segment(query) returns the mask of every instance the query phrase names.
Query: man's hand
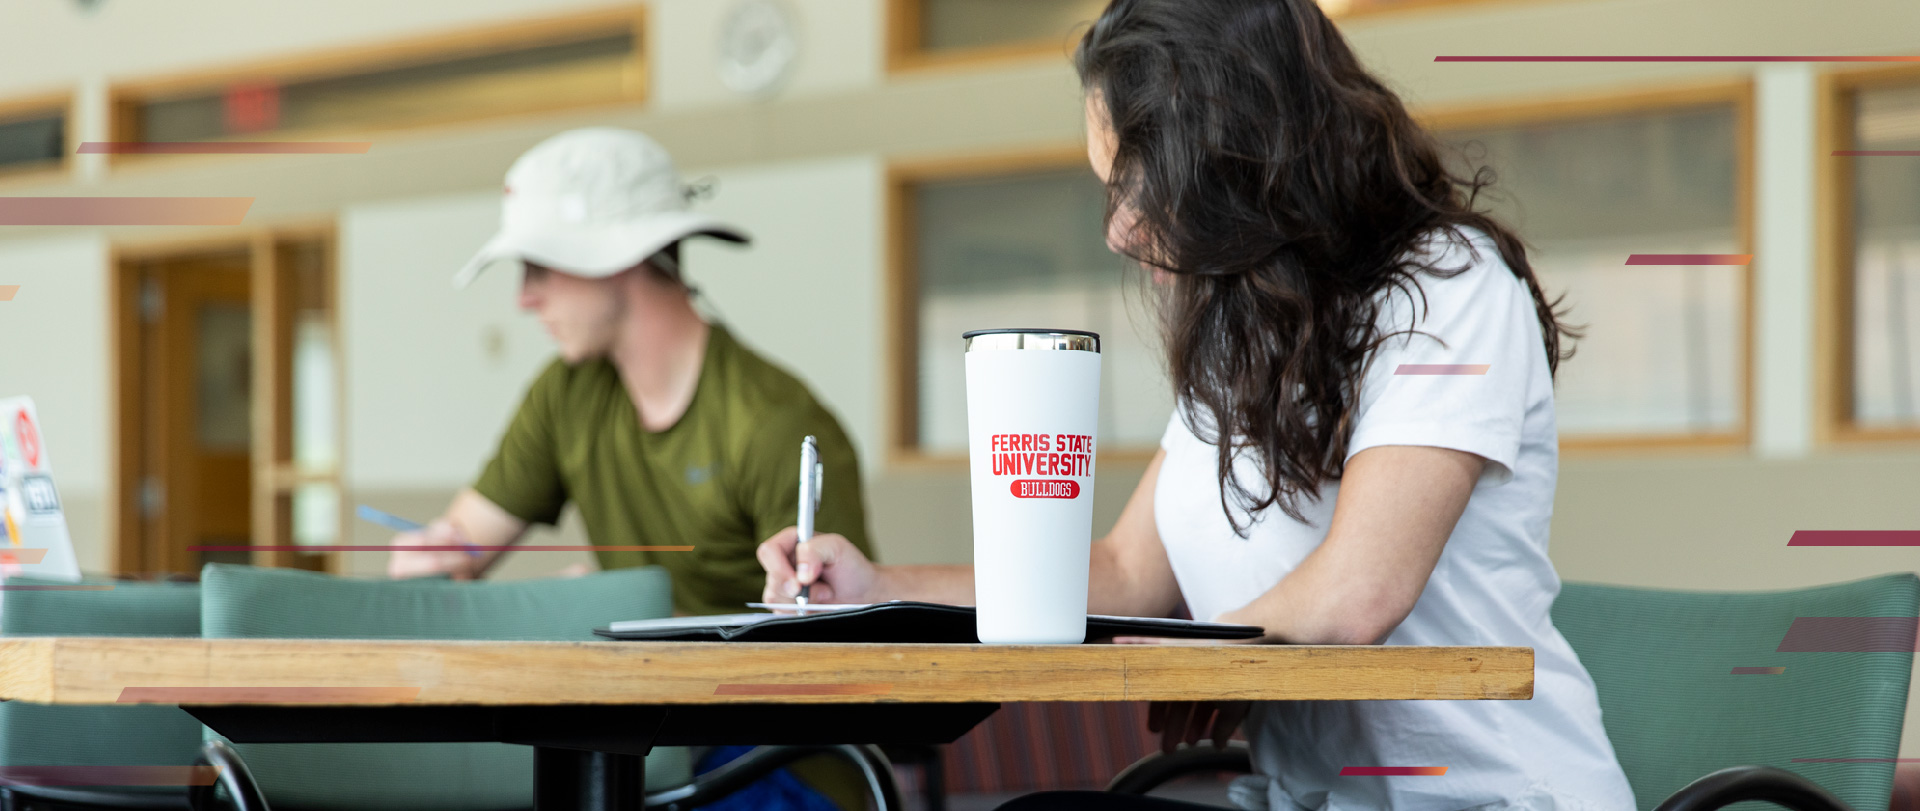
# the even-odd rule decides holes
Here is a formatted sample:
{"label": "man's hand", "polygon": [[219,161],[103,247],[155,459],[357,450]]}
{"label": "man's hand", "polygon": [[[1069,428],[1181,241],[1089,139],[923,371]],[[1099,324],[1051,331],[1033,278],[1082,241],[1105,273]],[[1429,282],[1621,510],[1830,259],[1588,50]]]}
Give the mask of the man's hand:
{"label": "man's hand", "polygon": [[1195,744],[1204,739],[1210,739],[1216,748],[1223,748],[1248,714],[1252,703],[1244,701],[1206,702],[1153,702],[1148,706],[1148,730],[1162,734],[1162,752],[1173,753],[1180,743]]}
{"label": "man's hand", "polygon": [[766,571],[766,582],[762,598],[765,603],[793,603],[802,585],[810,585],[809,603],[873,603],[877,597],[878,570],[857,547],[840,535],[820,534],[803,544],[799,543],[797,529],[790,526],[762,543],[757,550],[757,558]]}
{"label": "man's hand", "polygon": [[482,559],[468,550],[471,545],[459,528],[443,518],[434,521],[422,530],[397,534],[390,544],[397,546],[447,546],[449,551],[395,551],[389,554],[388,576],[397,579],[413,578],[447,574],[456,580],[472,580]]}

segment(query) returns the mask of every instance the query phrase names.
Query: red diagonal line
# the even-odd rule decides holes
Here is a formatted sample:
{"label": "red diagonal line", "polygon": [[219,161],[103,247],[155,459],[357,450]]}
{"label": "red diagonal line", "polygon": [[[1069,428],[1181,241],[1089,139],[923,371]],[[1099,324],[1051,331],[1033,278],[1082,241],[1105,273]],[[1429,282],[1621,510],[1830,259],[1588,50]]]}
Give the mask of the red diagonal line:
{"label": "red diagonal line", "polygon": [[239,225],[255,199],[250,197],[0,197],[0,226],[161,225]]}
{"label": "red diagonal line", "polygon": [[1816,546],[1820,547],[1865,546],[1879,547],[1896,546],[1920,546],[1920,531],[1882,530],[1850,530],[1809,531],[1804,530],[1794,532],[1788,546]]}
{"label": "red diagonal line", "polygon": [[1645,266],[1649,265],[1668,266],[1743,266],[1751,263],[1754,255],[1748,254],[1631,254],[1625,264],[1629,266]]}
{"label": "red diagonal line", "polygon": [[1920,758],[1793,758],[1790,762],[1801,763],[1920,763]]}
{"label": "red diagonal line", "polygon": [[210,142],[83,142],[77,150],[77,154],[366,154],[369,150],[372,142],[313,142],[237,141],[225,142],[214,141]]}
{"label": "red diagonal line", "polygon": [[42,563],[48,550],[44,548],[22,547],[24,548],[0,548],[0,563],[16,563],[26,565]]}
{"label": "red diagonal line", "polygon": [[1612,63],[1656,62],[1705,63],[1752,62],[1772,63],[1871,62],[1920,62],[1920,56],[1630,56],[1626,55],[1590,56],[1436,56],[1434,62],[1486,62],[1503,63],[1526,62],[1589,62]]}
{"label": "red diagonal line", "polygon": [[118,703],[193,704],[365,704],[409,703],[416,700],[422,688],[416,687],[257,686],[125,686],[117,699]]}
{"label": "red diagonal line", "polygon": [[1339,776],[1440,776],[1445,775],[1449,767],[1385,767],[1347,766],[1342,768]]}
{"label": "red diagonal line", "polygon": [[0,767],[0,784],[36,786],[200,786],[213,785],[218,778],[219,768],[209,765],[187,766],[163,765],[17,765]]}
{"label": "red diagonal line", "polygon": [[1784,673],[1785,668],[1776,666],[1760,666],[1756,667],[1732,667],[1730,675],[1778,675]]}
{"label": "red diagonal line", "polygon": [[885,695],[891,692],[893,685],[889,683],[832,683],[776,684],[734,683],[717,685],[713,695],[747,696],[815,696],[838,695]]}
{"label": "red diagonal line", "polygon": [[16,295],[21,286],[17,285],[0,285],[0,301],[11,301]]}
{"label": "red diagonal line", "polygon": [[1490,369],[1490,364],[1401,364],[1395,370],[1394,375],[1450,375],[1467,376],[1486,375]]}
{"label": "red diagonal line", "polygon": [[0,585],[0,591],[98,591],[113,590],[115,586],[109,585]]}
{"label": "red diagonal line", "polygon": [[1920,635],[1920,617],[1798,617],[1793,621],[1775,652],[1890,652],[1917,653],[1916,637]]}

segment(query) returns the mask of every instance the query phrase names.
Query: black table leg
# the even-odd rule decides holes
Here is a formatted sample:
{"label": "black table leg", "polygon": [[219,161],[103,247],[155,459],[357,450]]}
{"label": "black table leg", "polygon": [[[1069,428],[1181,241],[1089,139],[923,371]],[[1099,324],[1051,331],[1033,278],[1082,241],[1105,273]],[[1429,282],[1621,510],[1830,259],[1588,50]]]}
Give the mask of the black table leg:
{"label": "black table leg", "polygon": [[645,783],[643,756],[543,747],[535,747],[535,776],[534,811],[638,811],[643,807]]}

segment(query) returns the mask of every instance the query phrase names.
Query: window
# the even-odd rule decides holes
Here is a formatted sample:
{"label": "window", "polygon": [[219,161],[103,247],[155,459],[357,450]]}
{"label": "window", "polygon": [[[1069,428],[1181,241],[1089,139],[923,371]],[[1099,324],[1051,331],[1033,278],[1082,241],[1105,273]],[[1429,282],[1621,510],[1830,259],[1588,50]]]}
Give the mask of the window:
{"label": "window", "polygon": [[363,132],[642,99],[645,84],[644,35],[640,9],[632,8],[616,12],[519,26],[227,73],[218,77],[169,81],[151,86],[118,88],[116,95],[116,141],[196,141],[290,133]]}
{"label": "window", "polygon": [[896,359],[899,406],[895,415],[896,450],[912,455],[964,458],[967,448],[963,332],[973,329],[1016,326],[1091,330],[1103,336],[1099,432],[1102,447],[1122,450],[1154,448],[1173,408],[1141,274],[1106,249],[1104,235],[1105,191],[1077,149],[1018,161],[966,163],[930,168],[900,168],[894,173],[896,292],[909,341]]}
{"label": "window", "polygon": [[907,69],[981,59],[1014,58],[1066,58],[1079,27],[1096,19],[1108,4],[1108,0],[889,0],[890,60],[894,69]]}
{"label": "window", "polygon": [[1749,274],[1745,266],[1627,266],[1633,254],[1747,254],[1747,91],[1743,86],[1561,107],[1540,118],[1522,110],[1515,119],[1473,123],[1501,112],[1440,116],[1433,122],[1459,168],[1484,164],[1498,172],[1497,182],[1480,204],[1515,229],[1530,247],[1529,257],[1549,297],[1565,294],[1571,323],[1587,328],[1575,358],[1561,366],[1556,394],[1559,430],[1572,443],[1613,444],[1679,440],[1742,443],[1746,434],[1749,384]]}
{"label": "window", "polygon": [[[1835,176],[1839,199],[1827,203],[1844,214],[1838,254],[1842,287],[1837,298],[1841,336],[1840,378],[1832,388],[1842,432],[1871,437],[1920,431],[1920,157],[1899,155],[1850,157],[1822,156]],[[1920,84],[1907,74],[1903,83],[1876,83],[1843,89],[1840,121],[1842,132],[1835,149],[1894,152],[1920,150]]]}
{"label": "window", "polygon": [[[927,67],[1010,59],[1061,59],[1071,52],[1081,32],[1105,10],[1111,0],[888,0],[889,64],[893,70],[913,70]],[[1318,0],[1325,13],[1336,20],[1379,13],[1486,2],[1482,0]]]}
{"label": "window", "polygon": [[47,99],[0,105],[0,176],[17,172],[59,168],[66,154],[67,112],[65,99]]}

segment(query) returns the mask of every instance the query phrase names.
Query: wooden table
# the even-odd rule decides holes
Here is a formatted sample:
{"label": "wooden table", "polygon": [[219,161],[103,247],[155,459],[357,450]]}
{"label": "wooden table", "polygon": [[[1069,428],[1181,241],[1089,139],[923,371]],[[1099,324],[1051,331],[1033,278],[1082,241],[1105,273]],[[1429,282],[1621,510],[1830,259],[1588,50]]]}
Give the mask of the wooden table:
{"label": "wooden table", "polygon": [[1533,650],[1513,647],[1262,646],[1028,646],[594,642],[512,642],[43,637],[0,639],[0,698],[47,704],[175,703],[236,743],[502,741],[536,747],[536,808],[588,807],[613,794],[607,780],[632,780],[641,758],[655,745],[796,744],[926,744],[951,742],[992,713],[1000,702],[1190,700],[1503,700],[1532,698]]}

